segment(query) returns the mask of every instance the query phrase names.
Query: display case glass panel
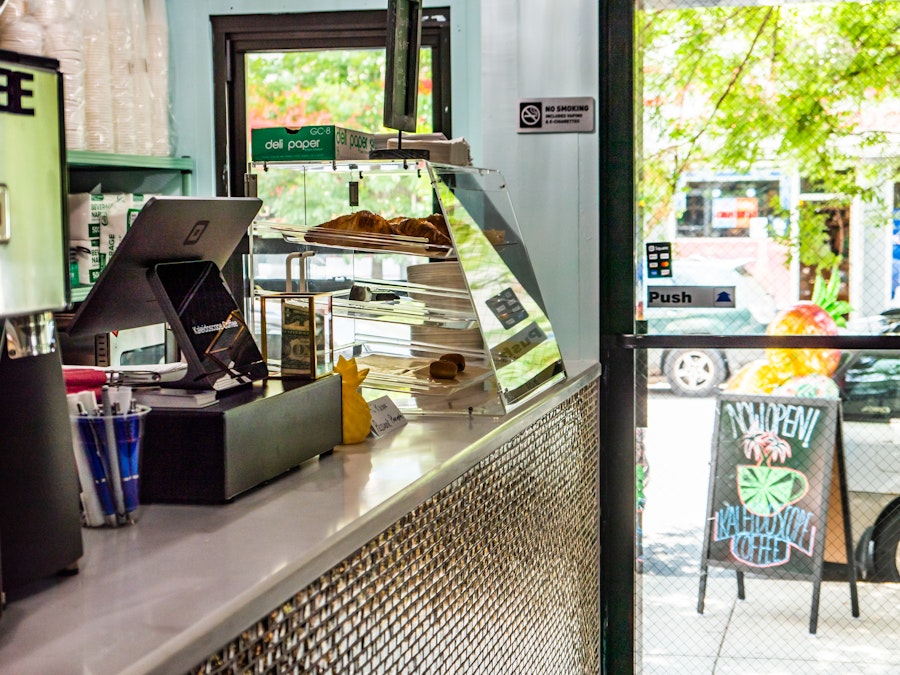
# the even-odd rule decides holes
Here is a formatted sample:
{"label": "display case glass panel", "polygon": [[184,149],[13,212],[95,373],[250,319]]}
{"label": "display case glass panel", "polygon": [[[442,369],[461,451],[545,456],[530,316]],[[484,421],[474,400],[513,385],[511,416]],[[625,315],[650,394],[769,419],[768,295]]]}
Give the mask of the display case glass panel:
{"label": "display case glass panel", "polygon": [[[251,166],[264,205],[253,228],[249,264],[252,286],[250,315],[266,326],[278,326],[278,320],[264,322],[259,299],[291,293],[331,293],[334,356],[356,357],[361,368],[371,369],[363,387],[367,399],[387,393],[403,412],[478,413],[503,414],[565,377],[564,365],[502,175],[492,170],[434,164],[423,160],[374,160],[350,163],[256,163]],[[463,358],[455,376],[437,375],[433,363],[446,354],[457,354]],[[284,263],[289,253],[313,251],[303,258],[301,271],[293,281]],[[268,346],[270,370],[277,377],[282,366],[272,355],[281,353],[280,348]],[[277,334],[262,335],[257,324],[258,338],[270,345],[281,339]]]}

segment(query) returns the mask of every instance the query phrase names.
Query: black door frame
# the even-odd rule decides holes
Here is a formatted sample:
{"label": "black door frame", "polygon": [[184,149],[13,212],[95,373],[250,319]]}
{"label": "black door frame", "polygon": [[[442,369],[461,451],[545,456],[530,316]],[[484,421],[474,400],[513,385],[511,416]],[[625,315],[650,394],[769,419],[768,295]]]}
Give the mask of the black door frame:
{"label": "black door frame", "polygon": [[620,336],[634,333],[634,249],[637,135],[635,108],[634,0],[610,0],[600,4],[598,125],[599,131],[599,299],[601,383],[600,392],[600,580],[603,673],[630,673],[634,672],[636,507],[635,488],[635,351],[624,346]]}

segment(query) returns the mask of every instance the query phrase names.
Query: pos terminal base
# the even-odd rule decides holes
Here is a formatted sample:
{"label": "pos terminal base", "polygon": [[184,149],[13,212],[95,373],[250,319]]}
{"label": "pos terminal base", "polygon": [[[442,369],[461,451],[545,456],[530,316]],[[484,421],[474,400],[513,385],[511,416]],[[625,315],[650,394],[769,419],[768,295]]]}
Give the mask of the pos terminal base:
{"label": "pos terminal base", "polygon": [[341,404],[341,378],[334,375],[310,382],[296,382],[271,380],[219,394],[219,400],[213,405],[197,409],[153,408],[147,416],[141,462],[140,503],[223,503],[298,466],[303,462],[331,450],[342,441]]}
{"label": "pos terminal base", "polygon": [[140,502],[222,503],[331,449],[342,440],[340,376],[333,376],[298,385],[266,380],[267,369],[236,302],[219,272],[248,230],[262,203],[258,198],[217,198],[153,197],[147,201],[72,320],[67,332],[74,337],[168,322],[188,365],[188,374],[182,381],[166,383],[168,387],[218,390],[218,402],[203,408],[153,408],[147,416],[140,462]]}

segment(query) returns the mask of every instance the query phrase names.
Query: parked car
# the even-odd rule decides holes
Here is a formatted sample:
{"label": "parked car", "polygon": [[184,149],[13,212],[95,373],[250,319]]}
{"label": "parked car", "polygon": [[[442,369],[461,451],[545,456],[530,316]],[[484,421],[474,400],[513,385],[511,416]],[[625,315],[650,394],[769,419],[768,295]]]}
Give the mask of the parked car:
{"label": "parked car", "polygon": [[[843,440],[852,535],[856,544],[856,559],[862,578],[882,581],[900,581],[900,352],[867,350],[847,353],[834,377],[841,391],[843,421]],[[900,323],[890,321],[885,332],[900,332]]]}
{"label": "parked car", "polygon": [[[673,278],[648,280],[647,285],[701,286],[735,286],[735,308],[644,308],[648,335],[720,335],[724,336],[764,334],[768,323],[775,316],[775,304],[773,298],[747,271],[744,262],[733,260],[676,260],[673,264]],[[740,367],[762,356],[761,350],[710,348],[674,348],[648,350],[648,377],[665,379],[673,393],[684,396],[706,397],[712,394]]]}

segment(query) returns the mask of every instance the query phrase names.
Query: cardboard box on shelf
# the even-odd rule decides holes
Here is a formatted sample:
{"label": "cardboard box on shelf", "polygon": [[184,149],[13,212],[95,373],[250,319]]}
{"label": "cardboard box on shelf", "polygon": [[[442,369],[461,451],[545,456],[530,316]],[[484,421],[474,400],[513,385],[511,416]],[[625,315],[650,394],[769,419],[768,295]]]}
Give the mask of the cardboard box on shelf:
{"label": "cardboard box on shelf", "polygon": [[70,263],[77,264],[79,285],[89,285],[94,283],[150,195],[125,193],[76,193],[68,195],[69,225]]}
{"label": "cardboard box on shelf", "polygon": [[260,128],[251,130],[251,155],[253,161],[311,161],[361,159],[368,159],[370,151],[375,147],[374,135],[333,125],[310,125],[298,128],[284,127]]}

